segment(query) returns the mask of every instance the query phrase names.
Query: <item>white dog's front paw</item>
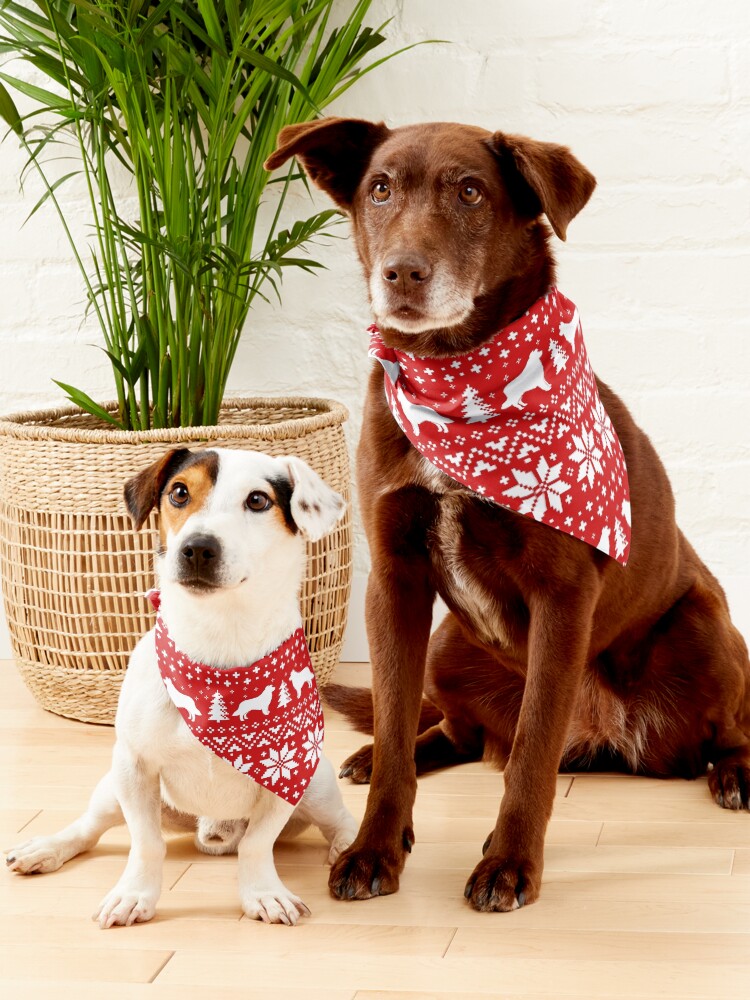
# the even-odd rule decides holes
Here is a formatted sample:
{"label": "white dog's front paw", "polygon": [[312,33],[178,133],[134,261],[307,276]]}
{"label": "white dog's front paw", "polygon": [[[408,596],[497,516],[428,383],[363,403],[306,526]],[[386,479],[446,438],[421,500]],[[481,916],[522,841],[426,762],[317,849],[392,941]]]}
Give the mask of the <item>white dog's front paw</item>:
{"label": "white dog's front paw", "polygon": [[243,911],[248,917],[268,923],[281,923],[292,926],[296,924],[300,916],[310,915],[310,910],[302,900],[287,889],[283,884],[279,883],[277,887],[272,889],[248,889],[241,894],[241,899]]}
{"label": "white dog's front paw", "polygon": [[97,912],[91,918],[99,923],[100,928],[105,929],[116,925],[129,926],[137,922],[145,922],[151,919],[155,914],[158,897],[158,891],[148,890],[144,891],[134,887],[122,886],[118,884],[103,900]]}
{"label": "white dog's front paw", "polygon": [[9,870],[21,874],[50,873],[60,868],[66,859],[60,844],[52,837],[39,836],[31,839],[7,851],[6,865]]}

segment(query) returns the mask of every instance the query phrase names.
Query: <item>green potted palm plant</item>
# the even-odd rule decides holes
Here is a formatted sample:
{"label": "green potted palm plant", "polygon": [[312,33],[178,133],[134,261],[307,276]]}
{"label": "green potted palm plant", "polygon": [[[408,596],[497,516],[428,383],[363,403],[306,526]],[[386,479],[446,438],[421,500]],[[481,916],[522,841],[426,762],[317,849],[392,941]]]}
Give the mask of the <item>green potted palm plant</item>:
{"label": "green potted palm plant", "polygon": [[[57,409],[10,415],[0,421],[0,559],[6,612],[16,660],[26,682],[45,708],[88,721],[111,721],[129,651],[150,620],[141,595],[151,582],[151,533],[133,534],[118,496],[121,481],[173,445],[210,444],[300,454],[336,488],[348,495],[349,471],[342,426],[347,411],[334,401],[308,398],[224,399],[227,379],[254,296],[279,295],[284,269],[321,267],[303,249],[338,220],[329,210],[282,229],[281,212],[288,190],[302,181],[295,168],[273,180],[262,167],[283,125],[312,119],[363,74],[385,61],[369,55],[385,38],[364,24],[371,0],[344,3],[322,0],[40,0],[25,4],[0,0],[0,54],[13,56],[32,71],[0,67],[0,114],[29,155],[26,169],[39,172],[44,193],[31,212],[53,208],[66,230],[112,369],[116,399],[97,402],[81,387],[60,383],[71,404]],[[331,537],[311,546],[302,606],[314,663],[323,684],[340,653],[351,574],[351,533],[348,517]],[[66,221],[64,186],[76,173],[82,177],[90,206],[91,238],[86,248],[74,242]],[[57,143],[73,140],[78,162],[72,172],[52,177],[45,161]],[[19,93],[33,106],[22,116],[16,107]],[[276,206],[264,226],[263,200]],[[49,470],[54,469],[54,502],[50,497]],[[332,7],[342,22],[332,28]]]}

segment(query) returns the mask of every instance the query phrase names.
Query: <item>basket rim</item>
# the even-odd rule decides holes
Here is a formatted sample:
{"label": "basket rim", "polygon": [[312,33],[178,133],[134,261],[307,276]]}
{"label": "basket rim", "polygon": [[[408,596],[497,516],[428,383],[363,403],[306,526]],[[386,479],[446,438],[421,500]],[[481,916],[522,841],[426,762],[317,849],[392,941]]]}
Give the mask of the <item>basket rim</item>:
{"label": "basket rim", "polygon": [[[0,416],[0,436],[29,440],[56,440],[68,442],[122,444],[193,442],[199,440],[246,438],[250,428],[253,436],[269,440],[282,440],[299,436],[301,430],[308,432],[342,424],[349,418],[348,409],[339,401],[323,397],[291,396],[226,397],[222,404],[220,413],[261,408],[291,408],[310,409],[316,412],[271,423],[234,423],[145,430],[126,431],[104,425],[90,428],[51,426],[45,424],[67,417],[84,415],[87,411],[76,405],[22,411]],[[117,401],[108,401],[101,404],[107,411],[117,411]]]}

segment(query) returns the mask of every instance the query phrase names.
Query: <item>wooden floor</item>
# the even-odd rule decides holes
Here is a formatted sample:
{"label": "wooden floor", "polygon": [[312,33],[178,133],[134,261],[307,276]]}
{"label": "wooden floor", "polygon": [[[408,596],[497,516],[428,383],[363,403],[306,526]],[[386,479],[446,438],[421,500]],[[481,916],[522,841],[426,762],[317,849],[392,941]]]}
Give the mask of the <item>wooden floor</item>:
{"label": "wooden floor", "polygon": [[[128,841],[125,829],[110,832],[96,849],[53,874],[24,878],[0,871],[0,995],[6,1000],[121,1000],[209,1000],[230,994],[244,1000],[403,1000],[550,998],[750,998],[750,815],[723,812],[710,801],[705,784],[611,776],[561,777],[547,840],[545,879],[541,901],[512,914],[479,915],[462,898],[463,886],[496,815],[503,778],[477,763],[421,779],[415,814],[417,842],[397,895],[353,903],[336,902],[327,894],[323,841],[312,833],[277,850],[281,876],[311,907],[312,915],[295,928],[263,925],[241,917],[236,894],[236,859],[202,856],[184,836],[169,841],[164,894],[156,918],[148,924],[102,931],[89,919],[100,898],[113,886],[124,864]],[[95,780],[107,768],[114,731],[60,719],[37,708],[8,662],[0,664],[4,694],[0,711],[0,846],[8,847],[30,835],[55,831],[82,811]],[[327,721],[327,752],[336,765],[363,741],[331,713]],[[362,815],[367,789],[341,784],[354,815]],[[358,678],[362,669],[341,667],[338,679]]]}

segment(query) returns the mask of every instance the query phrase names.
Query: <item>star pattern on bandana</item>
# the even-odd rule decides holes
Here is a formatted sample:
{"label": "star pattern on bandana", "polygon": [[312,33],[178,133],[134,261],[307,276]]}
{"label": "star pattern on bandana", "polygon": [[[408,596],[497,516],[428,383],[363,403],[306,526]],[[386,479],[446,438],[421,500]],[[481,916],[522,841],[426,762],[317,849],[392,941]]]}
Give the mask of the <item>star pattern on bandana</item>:
{"label": "star pattern on bandana", "polygon": [[383,363],[385,394],[394,418],[414,446],[441,471],[488,500],[579,538],[626,565],[630,542],[630,500],[625,459],[613,425],[601,401],[585,347],[576,306],[554,287],[519,318],[469,354],[442,359],[422,358],[385,346],[376,327],[371,327],[370,356]]}
{"label": "star pattern on bandana", "polygon": [[[322,710],[309,652],[302,628],[298,629],[273,651],[250,665],[218,669],[192,660],[177,649],[162,618],[158,614],[154,634],[158,666],[168,694],[191,732],[202,744],[231,766],[292,804],[299,802],[315,771],[320,757],[324,731]],[[150,599],[158,609],[158,594],[150,592]]]}

